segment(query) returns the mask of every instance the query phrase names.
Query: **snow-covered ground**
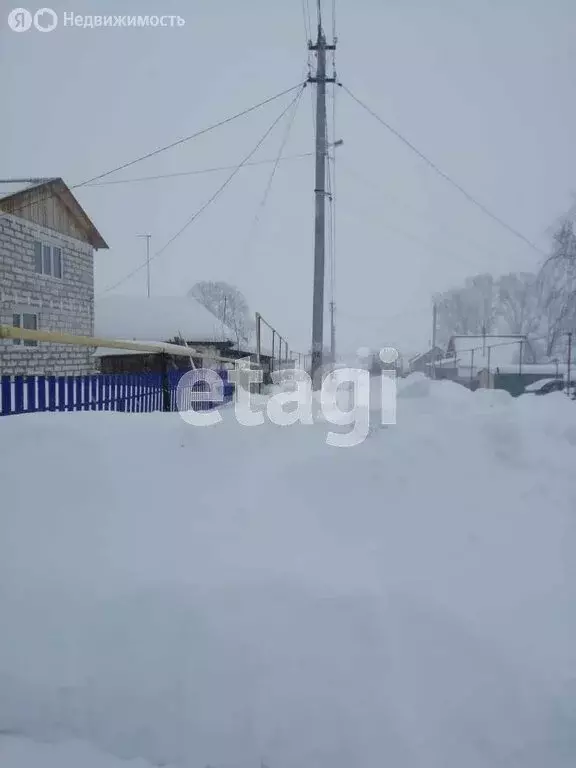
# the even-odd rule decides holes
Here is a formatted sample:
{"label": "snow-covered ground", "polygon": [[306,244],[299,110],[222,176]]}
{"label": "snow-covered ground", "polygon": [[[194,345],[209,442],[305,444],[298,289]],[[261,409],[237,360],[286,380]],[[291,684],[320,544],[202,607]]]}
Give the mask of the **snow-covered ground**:
{"label": "snow-covered ground", "polygon": [[0,423],[0,766],[8,768],[206,768],[327,768],[574,768],[576,753],[576,404],[561,394],[513,399],[503,392],[470,392],[454,384],[412,377],[401,384],[396,425],[372,431],[366,442],[348,450],[325,445],[326,425],[241,427],[229,407],[221,424],[203,429],[185,424],[177,415],[93,413],[47,414],[6,417]]}

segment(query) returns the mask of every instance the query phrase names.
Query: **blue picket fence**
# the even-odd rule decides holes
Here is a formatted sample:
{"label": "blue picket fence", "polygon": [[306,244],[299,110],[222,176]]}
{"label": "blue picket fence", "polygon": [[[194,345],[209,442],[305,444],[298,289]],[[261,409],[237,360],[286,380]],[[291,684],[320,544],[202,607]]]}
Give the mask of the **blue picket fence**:
{"label": "blue picket fence", "polygon": [[[175,411],[179,409],[209,410],[222,404],[208,400],[207,387],[200,382],[181,389],[178,397],[178,383],[184,372],[170,371],[165,380],[161,373],[75,376],[0,376],[0,416],[49,411],[112,411],[140,413],[167,410]],[[218,371],[223,383],[224,403],[233,399],[234,386],[227,381],[227,371]]]}

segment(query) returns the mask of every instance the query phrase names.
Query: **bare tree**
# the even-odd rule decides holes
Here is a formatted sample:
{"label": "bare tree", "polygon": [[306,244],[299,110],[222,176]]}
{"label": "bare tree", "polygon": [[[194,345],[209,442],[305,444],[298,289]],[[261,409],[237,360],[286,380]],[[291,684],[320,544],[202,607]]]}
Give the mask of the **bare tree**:
{"label": "bare tree", "polygon": [[564,218],[554,236],[554,242],[551,256],[546,260],[541,269],[538,278],[538,289],[542,315],[545,320],[547,339],[547,355],[550,356],[559,345],[561,336],[567,331],[574,329],[576,322],[576,238],[572,222],[569,218]]}
{"label": "bare tree", "polygon": [[199,281],[187,294],[196,299],[227,327],[235,333],[237,344],[249,341],[252,331],[252,325],[248,303],[239,289],[234,286],[222,281]]}
{"label": "bare tree", "polygon": [[446,345],[451,335],[464,335],[490,333],[494,324],[494,278],[488,274],[481,274],[467,279],[463,287],[449,290],[434,297],[437,309],[437,336],[439,343]]}
{"label": "bare tree", "polygon": [[494,330],[495,316],[495,282],[493,276],[488,273],[482,273],[466,279],[465,288],[469,310],[469,320],[473,328],[473,332],[490,334]]}
{"label": "bare tree", "polygon": [[510,273],[501,277],[498,281],[497,300],[495,310],[497,318],[500,322],[499,330],[514,334],[520,334],[528,336],[536,334],[542,328],[542,316],[537,276],[533,273],[523,272],[521,273]]}

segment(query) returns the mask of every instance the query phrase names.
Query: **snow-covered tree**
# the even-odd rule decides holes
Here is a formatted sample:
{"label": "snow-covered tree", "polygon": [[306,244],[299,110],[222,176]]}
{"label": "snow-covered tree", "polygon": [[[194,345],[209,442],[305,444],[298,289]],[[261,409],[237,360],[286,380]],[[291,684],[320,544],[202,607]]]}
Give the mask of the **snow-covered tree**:
{"label": "snow-covered tree", "polygon": [[560,225],[554,236],[554,241],[552,253],[542,266],[538,280],[538,290],[542,316],[544,320],[547,335],[546,352],[549,357],[562,345],[562,337],[568,331],[576,328],[576,238],[572,221],[566,218]]}
{"label": "snow-covered tree", "polygon": [[537,274],[526,272],[520,273],[510,273],[499,278],[497,285],[497,296],[495,308],[496,319],[499,332],[504,333],[531,335],[536,335],[542,326],[542,315]]}
{"label": "snow-covered tree", "polygon": [[463,287],[449,290],[434,297],[437,309],[437,341],[442,345],[446,345],[451,335],[462,335],[488,333],[492,332],[494,321],[494,278],[488,274],[481,274],[467,279]]}
{"label": "snow-covered tree", "polygon": [[193,286],[188,295],[196,299],[227,327],[235,332],[238,345],[242,341],[248,341],[252,333],[253,325],[248,304],[244,296],[238,288],[223,281],[200,281]]}

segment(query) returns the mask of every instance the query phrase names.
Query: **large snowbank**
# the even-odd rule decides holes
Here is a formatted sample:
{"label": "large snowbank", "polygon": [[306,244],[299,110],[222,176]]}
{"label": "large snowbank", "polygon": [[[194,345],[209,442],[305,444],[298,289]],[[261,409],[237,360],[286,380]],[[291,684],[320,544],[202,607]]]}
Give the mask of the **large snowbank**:
{"label": "large snowbank", "polygon": [[[398,425],[375,431],[354,449],[330,448],[324,441],[328,425],[239,427],[229,407],[221,424],[203,429],[186,425],[176,415],[94,413],[21,415],[0,421],[0,617],[0,731],[14,736],[0,741],[0,764],[16,768],[69,768],[54,750],[97,750],[75,764],[97,768],[118,768],[113,757],[181,767],[257,768],[261,760],[272,768],[359,768],[386,765],[408,768],[574,768],[576,752],[576,405],[562,394],[514,399],[503,393],[469,391],[450,382],[426,382],[416,375],[399,384]],[[12,753],[27,749],[30,758],[19,765]],[[35,746],[23,739],[56,743]]]}

